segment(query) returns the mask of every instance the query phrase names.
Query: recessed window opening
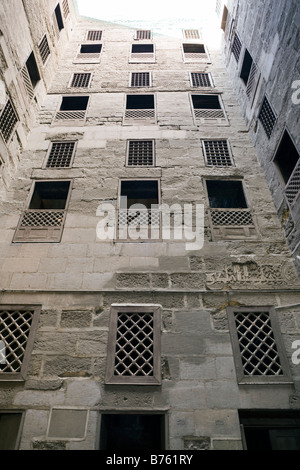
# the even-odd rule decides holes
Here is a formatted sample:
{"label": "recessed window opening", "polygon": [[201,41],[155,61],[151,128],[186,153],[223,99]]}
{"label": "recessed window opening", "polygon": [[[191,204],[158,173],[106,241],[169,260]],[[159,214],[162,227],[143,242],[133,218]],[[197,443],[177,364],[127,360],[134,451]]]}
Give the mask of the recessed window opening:
{"label": "recessed window opening", "polygon": [[196,94],[198,95],[192,95],[192,100],[194,109],[221,109],[219,98],[217,95],[200,95]]}
{"label": "recessed window opening", "polygon": [[62,30],[64,27],[63,18],[62,20],[62,15],[60,7],[60,5],[58,4],[55,9],[55,18],[56,16],[57,23],[59,30]]}
{"label": "recessed window opening", "polygon": [[45,182],[36,182],[28,209],[65,209],[69,191],[70,185],[70,181],[49,181]]}
{"label": "recessed window opening", "polygon": [[102,48],[102,44],[82,44],[80,49],[80,53],[83,54],[87,54],[94,53],[92,54],[99,53],[100,53]]}
{"label": "recessed window opening", "polygon": [[126,105],[126,109],[154,109],[154,95],[127,95]]}
{"label": "recessed window opening", "polygon": [[274,161],[278,168],[280,172],[285,183],[287,183],[293,172],[298,161],[300,156],[289,135],[287,131],[285,131],[282,138],[275,156]]}
{"label": "recessed window opening", "polygon": [[22,413],[12,412],[11,413],[7,412],[0,412],[0,450],[16,450],[18,447],[18,439],[22,418]]}
{"label": "recessed window opening", "polygon": [[86,110],[89,98],[90,97],[83,96],[79,96],[75,97],[72,96],[68,97],[63,97],[60,109],[62,111],[67,111],[78,110],[76,111],[82,110]]}
{"label": "recessed window opening", "polygon": [[126,181],[121,181],[121,209],[128,209],[134,204],[143,204],[147,209],[151,209],[151,205],[158,205],[159,201],[158,192],[158,181],[152,180],[130,180]]}
{"label": "recessed window opening", "polygon": [[205,48],[203,44],[183,44],[183,47],[184,53],[199,53],[204,54],[206,53]]}
{"label": "recessed window opening", "polygon": [[152,53],[154,52],[154,48],[153,44],[133,44],[132,47],[132,53]]}
{"label": "recessed window opening", "polygon": [[27,61],[26,60],[26,65],[28,72],[33,88],[35,88],[35,87],[40,79],[40,75],[39,72],[35,58],[34,53],[32,52],[29,57]]}
{"label": "recessed window opening", "polygon": [[245,84],[246,86],[250,75],[251,68],[253,61],[253,60],[250,54],[246,48],[244,58],[240,75],[241,78]]}
{"label": "recessed window opening", "polygon": [[211,180],[206,181],[210,207],[213,208],[247,208],[247,204],[244,193],[241,181],[233,181]]}
{"label": "recessed window opening", "polygon": [[117,451],[139,450],[156,451],[165,449],[165,415],[161,414],[146,414],[102,414],[101,419],[100,446],[101,450]]}

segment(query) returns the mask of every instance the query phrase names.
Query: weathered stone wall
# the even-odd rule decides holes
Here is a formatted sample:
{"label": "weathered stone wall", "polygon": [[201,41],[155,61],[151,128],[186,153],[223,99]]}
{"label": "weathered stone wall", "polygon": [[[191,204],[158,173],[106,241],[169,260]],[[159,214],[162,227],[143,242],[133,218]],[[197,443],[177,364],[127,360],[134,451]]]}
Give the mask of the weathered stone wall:
{"label": "weathered stone wall", "polygon": [[[245,1],[241,0],[228,2],[228,8],[231,14],[230,19],[235,21],[233,31],[237,32],[243,45],[240,59],[238,65],[231,52],[232,36],[230,41],[226,39],[225,48],[226,61],[231,78],[233,86],[237,94],[250,136],[256,148],[259,160],[265,174],[282,226],[284,230],[299,273],[300,269],[300,249],[299,245],[300,231],[298,211],[291,215],[283,190],[285,185],[280,174],[273,161],[276,151],[284,130],[287,129],[299,152],[300,145],[299,134],[300,105],[294,102],[292,98],[296,91],[292,84],[299,80],[300,65],[299,60],[299,23],[300,15],[299,2],[291,0],[287,1]],[[239,77],[245,46],[260,70],[260,78],[253,105],[250,104],[245,92],[245,85]],[[258,118],[258,116],[265,93],[278,119],[269,140]]]}
{"label": "weathered stone wall", "polygon": [[[216,92],[221,92],[229,126],[195,125],[189,95],[200,90],[191,88],[188,72],[202,70],[202,65],[183,63],[181,50],[182,38],[155,37],[156,64],[128,64],[128,58],[134,30],[107,23],[80,20],[74,28],[39,114],[39,120],[32,131],[21,159],[16,178],[10,183],[6,202],[1,204],[0,250],[1,268],[0,280],[1,304],[40,304],[42,308],[26,382],[0,384],[0,409],[26,410],[20,449],[98,449],[100,416],[102,412],[143,411],[166,413],[168,434],[167,445],[170,449],[238,449],[242,448],[238,409],[299,409],[299,367],[291,362],[292,344],[300,335],[300,287],[273,201],[248,133],[219,51],[209,49],[212,63],[203,67],[212,74]],[[97,209],[101,202],[110,201],[117,206],[120,179],[156,178],[160,180],[161,202],[205,204],[205,235],[203,249],[187,251],[184,240],[133,242],[100,241],[97,237]],[[158,304],[162,306],[161,338],[162,346],[162,385],[104,385],[111,304]],[[293,378],[293,384],[259,385],[238,385],[226,311],[229,306],[275,306]],[[33,180],[73,179],[73,185],[61,243],[12,243],[20,213],[24,210]],[[213,240],[209,219],[209,208],[204,178],[230,178],[243,180],[248,204],[254,215],[257,232],[254,238]],[[156,93],[157,124],[123,126],[123,118],[126,93]],[[90,100],[85,125],[53,126],[53,118],[63,94],[89,94]],[[156,166],[152,168],[130,168],[125,166],[126,140],[136,138],[155,139]],[[206,167],[201,146],[201,138],[229,138],[235,165],[227,168]],[[51,140],[79,140],[73,167],[62,169],[42,169]],[[103,30],[101,62],[95,65],[74,64],[73,60],[87,30],[95,27]],[[137,90],[129,87],[129,71],[148,71],[153,73],[153,88]],[[67,89],[71,74],[78,71],[93,71],[92,87],[81,91]]]}

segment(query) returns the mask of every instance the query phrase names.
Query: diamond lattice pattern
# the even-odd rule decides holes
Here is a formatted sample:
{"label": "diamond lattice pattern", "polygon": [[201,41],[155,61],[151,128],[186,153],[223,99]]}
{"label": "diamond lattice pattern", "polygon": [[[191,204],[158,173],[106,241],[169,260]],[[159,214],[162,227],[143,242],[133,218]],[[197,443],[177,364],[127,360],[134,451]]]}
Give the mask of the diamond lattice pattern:
{"label": "diamond lattice pattern", "polygon": [[258,375],[272,376],[277,375],[283,375],[283,373],[276,345],[268,312],[252,313],[254,312],[240,312],[235,314],[235,319],[241,355],[244,373],[249,376]]}
{"label": "diamond lattice pattern", "polygon": [[5,362],[0,364],[0,368],[1,372],[19,372],[21,368],[24,356],[31,325],[34,312],[29,310],[19,311],[21,310],[12,311],[2,310],[0,313],[0,339],[5,343]]}
{"label": "diamond lattice pattern", "polygon": [[154,363],[153,344],[153,313],[141,313],[137,314],[127,313],[118,313],[116,348],[114,375],[123,376],[153,376]]}

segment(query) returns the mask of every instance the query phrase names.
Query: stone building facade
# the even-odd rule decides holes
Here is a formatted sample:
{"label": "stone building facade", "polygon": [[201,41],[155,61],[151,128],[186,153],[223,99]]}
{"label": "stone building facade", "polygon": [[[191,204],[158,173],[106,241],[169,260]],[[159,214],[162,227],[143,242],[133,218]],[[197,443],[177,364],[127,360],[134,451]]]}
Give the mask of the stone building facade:
{"label": "stone building facade", "polygon": [[[0,447],[21,449],[120,450],[213,450],[253,448],[261,443],[266,447],[299,447],[300,392],[299,387],[300,286],[293,260],[268,185],[220,51],[206,42],[204,30],[186,27],[175,37],[78,16],[71,0],[40,2],[14,0],[8,4],[0,1],[1,25],[1,77],[5,93],[0,116],[1,148],[1,298]],[[20,17],[24,38],[11,37],[16,11]]]}

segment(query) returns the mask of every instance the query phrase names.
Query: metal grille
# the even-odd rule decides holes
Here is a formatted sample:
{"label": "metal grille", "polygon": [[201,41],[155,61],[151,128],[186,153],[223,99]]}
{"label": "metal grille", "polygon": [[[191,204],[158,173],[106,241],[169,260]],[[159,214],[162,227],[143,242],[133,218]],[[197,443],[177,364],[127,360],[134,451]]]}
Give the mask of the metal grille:
{"label": "metal grille", "polygon": [[239,61],[239,59],[242,47],[242,44],[237,34],[235,34],[233,41],[232,48],[232,52],[237,62]]}
{"label": "metal grille", "polygon": [[0,115],[0,131],[5,142],[7,143],[9,140],[11,136],[18,121],[18,118],[13,106],[12,101],[8,100]]}
{"label": "metal grille", "polygon": [[128,166],[153,166],[153,141],[149,140],[142,140],[138,141],[129,141],[128,150]]}
{"label": "metal grille", "polygon": [[266,96],[265,95],[263,102],[259,115],[259,119],[268,137],[269,138],[270,138],[275,124],[276,122],[276,116],[272,109]]}
{"label": "metal grille", "polygon": [[125,111],[125,119],[132,119],[141,120],[145,119],[147,120],[154,119],[155,117],[155,110],[153,109],[129,109]]}
{"label": "metal grille", "polygon": [[253,219],[251,213],[249,209],[211,209],[211,214],[212,224],[215,226],[253,226],[254,224]]}
{"label": "metal grille", "polygon": [[136,32],[136,36],[135,34],[136,39],[141,40],[147,39],[151,39],[151,30],[139,30],[137,31]]}
{"label": "metal grille", "polygon": [[97,59],[97,61],[100,57],[100,52],[95,52],[91,53],[78,53],[77,58],[78,59]]}
{"label": "metal grille", "polygon": [[66,168],[70,167],[72,160],[74,152],[75,146],[75,142],[54,142],[52,144],[46,166],[48,168]]}
{"label": "metal grille", "polygon": [[70,12],[68,1],[69,0],[63,0],[62,8],[63,8],[64,17],[67,18]]}
{"label": "metal grille", "polygon": [[232,159],[227,140],[204,140],[203,142],[207,165],[212,166],[219,166],[223,167],[232,166]]}
{"label": "metal grille", "polygon": [[32,84],[27,67],[26,65],[21,69],[21,73],[23,80],[28,96],[30,100],[33,98],[34,94],[34,90]]}
{"label": "metal grille", "polygon": [[117,320],[117,331],[115,356],[114,375],[121,376],[153,376],[154,368],[154,343],[153,339],[154,325],[153,314],[149,313],[129,314],[131,313],[119,313]]}
{"label": "metal grille", "polygon": [[197,72],[195,73],[191,73],[192,86],[195,87],[210,87],[212,86],[210,76],[208,73]]}
{"label": "metal grille", "polygon": [[207,59],[207,55],[206,53],[198,52],[200,53],[194,52],[185,52],[184,54],[185,60],[192,60]]}
{"label": "metal grille", "polygon": [[138,53],[140,52],[133,52],[135,53],[131,53],[130,60],[139,62],[144,61],[144,62],[153,61],[155,58],[154,52],[144,52]]}
{"label": "metal grille", "polygon": [[86,111],[59,111],[56,113],[55,120],[81,120],[85,118]]}
{"label": "metal grille", "polygon": [[74,73],[72,78],[71,87],[74,87],[79,88],[79,87],[83,88],[87,88],[89,85],[91,77],[91,73]]}
{"label": "metal grille", "polygon": [[249,99],[250,99],[251,95],[255,92],[255,88],[257,83],[258,71],[258,69],[255,63],[253,61],[252,64],[250,71],[249,77],[247,83],[246,94]]}
{"label": "metal grille", "polygon": [[38,46],[40,54],[43,63],[44,65],[47,59],[50,54],[50,50],[46,34],[45,34]]}
{"label": "metal grille", "polygon": [[23,214],[18,228],[33,227],[62,227],[65,216],[65,210],[35,210],[27,209]]}
{"label": "metal grille", "polygon": [[300,194],[300,159],[299,159],[287,184],[284,191],[287,199],[290,204],[293,205],[296,201],[298,198]]}
{"label": "metal grille", "polygon": [[119,226],[139,226],[146,227],[150,226],[159,227],[160,223],[160,215],[159,210],[151,209],[153,210],[143,209],[120,209],[119,212]]}
{"label": "metal grille", "polygon": [[0,310],[0,339],[4,342],[5,348],[5,360],[0,362],[0,372],[20,372],[26,348],[27,342],[34,313],[34,311],[28,310]]}
{"label": "metal grille", "polygon": [[222,109],[194,109],[195,117],[197,119],[221,119],[226,118]]}
{"label": "metal grille", "polygon": [[283,372],[273,333],[271,322],[268,312],[235,312],[235,321],[243,368],[244,375],[251,376],[255,375],[266,376],[272,376],[283,375]]}
{"label": "metal grille", "polygon": [[102,39],[102,31],[96,30],[90,30],[89,32],[88,30],[87,39],[89,41],[97,41]]}
{"label": "metal grille", "polygon": [[184,35],[186,39],[201,39],[201,37],[199,31],[200,30],[194,29],[190,29],[188,30],[184,30]]}
{"label": "metal grille", "polygon": [[150,85],[150,72],[137,72],[131,74],[131,87],[149,87]]}

